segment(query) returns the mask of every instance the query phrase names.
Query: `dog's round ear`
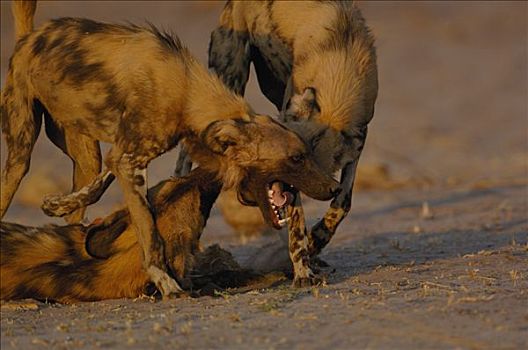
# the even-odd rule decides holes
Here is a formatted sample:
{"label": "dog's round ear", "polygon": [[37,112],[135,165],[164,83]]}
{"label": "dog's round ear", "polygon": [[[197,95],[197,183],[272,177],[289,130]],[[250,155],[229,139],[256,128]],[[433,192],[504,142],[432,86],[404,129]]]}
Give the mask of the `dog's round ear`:
{"label": "dog's round ear", "polygon": [[211,150],[215,153],[224,154],[229,147],[237,145],[240,141],[242,135],[240,130],[235,121],[230,119],[228,120],[216,121],[208,125],[205,130],[201,133],[200,137],[203,143]]}
{"label": "dog's round ear", "polygon": [[315,88],[311,87],[307,87],[301,94],[298,93],[292,96],[286,107],[285,116],[285,120],[287,121],[291,120],[296,121],[302,119],[308,119],[315,113],[320,113],[320,108],[316,99],[316,92]]}
{"label": "dog's round ear", "polygon": [[87,235],[85,239],[85,248],[87,253],[91,256],[98,259],[107,259],[115,253],[117,249],[114,245],[115,242],[127,228],[129,225],[128,211],[125,210],[121,210],[104,221],[90,225],[87,229]]}

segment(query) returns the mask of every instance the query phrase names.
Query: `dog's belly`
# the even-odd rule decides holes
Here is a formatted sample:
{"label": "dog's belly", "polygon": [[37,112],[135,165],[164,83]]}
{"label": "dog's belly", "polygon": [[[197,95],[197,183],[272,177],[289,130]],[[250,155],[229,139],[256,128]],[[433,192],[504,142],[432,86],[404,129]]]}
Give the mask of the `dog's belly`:
{"label": "dog's belly", "polygon": [[117,112],[114,118],[107,118],[108,115],[96,115],[88,109],[73,103],[69,105],[73,108],[64,108],[65,104],[55,104],[47,105],[44,101],[44,105],[49,113],[49,116],[57,126],[59,126],[66,134],[71,135],[81,134],[92,139],[110,143],[114,142],[117,129],[117,124],[113,120],[119,120],[119,116]]}
{"label": "dog's belly", "polygon": [[57,84],[53,88],[39,89],[37,96],[38,99],[48,113],[46,117],[51,119],[68,134],[73,134],[78,133],[103,142],[113,143],[122,113],[122,108],[110,103],[111,99],[110,95],[104,92],[98,91],[97,86],[81,89],[76,89],[67,84]]}
{"label": "dog's belly", "polygon": [[94,118],[83,118],[82,115],[78,118],[72,119],[68,119],[66,122],[62,123],[63,128],[67,131],[67,133],[81,134],[90,138],[96,140],[109,143],[115,143],[115,136],[117,127],[108,122],[107,120]]}

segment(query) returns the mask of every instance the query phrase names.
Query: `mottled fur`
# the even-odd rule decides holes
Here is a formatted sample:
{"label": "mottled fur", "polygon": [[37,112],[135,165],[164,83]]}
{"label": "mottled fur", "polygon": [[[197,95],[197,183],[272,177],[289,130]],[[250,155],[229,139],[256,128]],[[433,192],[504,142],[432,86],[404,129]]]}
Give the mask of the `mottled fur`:
{"label": "mottled fur", "polygon": [[[341,169],[341,190],[334,200],[324,218],[309,232],[304,232],[304,218],[299,208],[292,211],[301,217],[289,224],[290,238],[308,236],[301,247],[290,243],[290,254],[295,264],[295,257],[307,250],[311,256],[316,255],[328,242],[350,209],[352,190],[357,164],[366,139],[367,125],[373,117],[378,88],[376,57],[373,38],[359,9],[350,1],[228,1],[221,15],[219,27],[212,32],[209,53],[209,65],[229,87],[243,95],[248,78],[250,63],[254,65],[260,87],[265,96],[281,111],[281,119],[286,126],[298,132],[311,147],[316,161],[329,175]],[[303,263],[294,272],[302,277],[313,275]],[[225,215],[239,215],[235,212],[228,213],[224,211]],[[299,284],[305,284],[301,277]]]}
{"label": "mottled fur", "polygon": [[[307,157],[309,152],[304,142],[295,134],[268,117],[256,115],[244,100],[227,89],[218,78],[201,66],[175,36],[160,32],[156,28],[102,23],[80,18],[59,18],[48,22],[32,32],[21,32],[31,28],[17,22],[17,32],[20,36],[11,59],[1,102],[2,126],[8,150],[6,164],[1,180],[0,217],[4,215],[19,184],[29,168],[31,154],[44,115],[47,136],[74,161],[74,189],[79,189],[93,181],[101,170],[100,141],[112,144],[104,163],[116,177],[124,193],[125,200],[143,252],[145,270],[165,296],[179,293],[182,288],[167,274],[163,244],[155,225],[146,195],[146,168],[150,161],[172,148],[184,137],[194,160],[221,176],[226,187],[239,185],[249,168],[261,172],[288,162],[297,186],[319,198],[329,198],[337,185]],[[25,5],[13,2],[16,21],[32,22],[32,12],[28,12]],[[291,157],[297,158],[302,155],[313,171],[307,174],[301,163],[290,162]]]}
{"label": "mottled fur", "polygon": [[[142,266],[142,254],[127,210],[123,209],[115,212],[96,224],[86,227],[81,225],[30,227],[8,223],[0,223],[0,299],[36,298],[68,302],[86,301],[119,298],[133,298],[147,292],[146,288],[151,281]],[[168,258],[169,271],[179,282],[188,287],[188,272],[192,270],[196,253],[200,250],[199,239],[222,185],[212,173],[197,168],[188,177],[166,180],[149,190],[149,196],[157,218],[157,227],[165,243],[165,253]]]}

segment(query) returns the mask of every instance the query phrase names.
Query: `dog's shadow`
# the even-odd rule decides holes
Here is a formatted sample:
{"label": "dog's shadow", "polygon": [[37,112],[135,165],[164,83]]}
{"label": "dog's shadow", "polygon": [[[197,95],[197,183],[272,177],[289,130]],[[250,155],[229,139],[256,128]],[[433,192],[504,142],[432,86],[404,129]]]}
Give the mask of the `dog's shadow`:
{"label": "dog's shadow", "polygon": [[484,250],[496,250],[511,245],[513,241],[522,244],[528,243],[528,235],[526,231],[513,234],[507,228],[513,228],[523,224],[528,223],[528,219],[509,221],[506,225],[502,225],[500,231],[481,229],[462,230],[450,229],[443,231],[434,231],[418,234],[400,231],[396,232],[385,232],[358,240],[353,240],[347,246],[328,249],[321,257],[336,271],[329,276],[329,282],[337,283],[361,274],[367,274],[381,266],[394,266],[417,265],[463,256],[469,254],[475,254]]}
{"label": "dog's shadow", "polygon": [[[333,272],[327,275],[328,284],[335,284],[349,279],[361,274],[367,274],[375,270],[380,266],[403,266],[411,264],[418,265],[477,253],[483,250],[496,250],[511,244],[513,240],[521,244],[528,242],[528,230],[516,229],[528,223],[527,216],[502,222],[498,226],[480,224],[476,228],[458,227],[456,221],[431,226],[447,226],[447,229],[434,229],[419,233],[414,233],[410,230],[384,231],[353,239],[355,228],[346,228],[346,220],[334,238],[334,241],[319,256],[331,267],[324,270]],[[267,271],[292,269],[286,245],[278,240],[255,250],[245,261],[244,265],[251,269]],[[504,191],[521,190],[525,185],[518,185],[485,189],[471,190],[440,197],[429,202],[434,207],[456,204],[470,205],[466,201],[475,200]],[[393,204],[371,210],[353,213],[346,219],[349,223],[364,220],[391,220],[383,217],[399,210],[409,208],[419,208],[423,201],[409,200],[397,204]],[[352,237],[340,242],[336,242],[343,234]]]}
{"label": "dog's shadow", "polygon": [[[368,273],[380,266],[399,266],[413,264],[418,265],[477,253],[484,250],[498,250],[509,245],[514,241],[521,244],[528,242],[528,231],[526,227],[528,216],[523,216],[497,222],[492,221],[473,224],[466,224],[462,227],[458,227],[457,220],[445,221],[433,226],[444,226],[446,229],[434,229],[416,233],[409,231],[386,231],[364,237],[358,240],[350,239],[345,246],[331,245],[321,257],[337,270],[329,279],[335,283],[345,280],[360,274]],[[434,207],[458,204],[471,206],[470,200],[480,200],[485,197],[526,189],[526,185],[513,185],[484,189],[480,189],[448,194],[428,202]],[[419,208],[422,202],[413,200],[368,211],[352,213],[349,220],[383,220],[382,216],[407,208]]]}

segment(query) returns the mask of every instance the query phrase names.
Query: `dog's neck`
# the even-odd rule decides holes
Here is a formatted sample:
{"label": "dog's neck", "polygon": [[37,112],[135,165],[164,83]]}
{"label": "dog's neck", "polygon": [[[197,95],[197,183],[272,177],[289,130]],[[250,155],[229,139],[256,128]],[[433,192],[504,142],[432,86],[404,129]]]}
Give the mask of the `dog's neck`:
{"label": "dog's neck", "polygon": [[320,122],[339,130],[348,129],[350,121],[356,125],[366,125],[371,119],[378,89],[376,55],[373,38],[365,27],[355,28],[357,32],[352,38],[347,41],[341,42],[339,37],[335,38],[336,44],[329,49],[317,49],[313,54],[306,57],[300,64],[295,66],[293,73],[294,91],[300,95],[308,87],[314,88],[317,96],[317,103],[320,108],[320,114],[316,117]]}
{"label": "dog's neck", "polygon": [[241,118],[245,120],[246,116],[254,114],[251,108],[242,97],[237,95],[228,89],[216,75],[210,73],[202,66],[198,62],[193,62],[194,66],[191,70],[193,74],[189,77],[187,88],[187,97],[185,102],[184,117],[185,123],[192,133],[198,134],[214,121]]}

